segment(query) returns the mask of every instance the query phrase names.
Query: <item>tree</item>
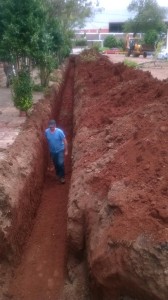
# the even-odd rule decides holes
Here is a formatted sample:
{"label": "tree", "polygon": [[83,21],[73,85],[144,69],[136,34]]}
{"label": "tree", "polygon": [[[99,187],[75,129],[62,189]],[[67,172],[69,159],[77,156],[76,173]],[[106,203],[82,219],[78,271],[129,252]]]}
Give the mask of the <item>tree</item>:
{"label": "tree", "polygon": [[0,60],[15,62],[19,71],[26,66],[30,65],[33,60],[40,69],[41,81],[43,85],[47,85],[51,71],[55,67],[70,53],[71,48],[72,28],[82,23],[86,17],[90,15],[91,11],[91,3],[86,0],[31,0],[27,1],[19,0],[0,0]]}
{"label": "tree", "polygon": [[150,46],[155,46],[156,42],[158,39],[158,35],[157,31],[153,29],[154,30],[150,30],[146,32],[144,36],[144,40],[145,44],[152,45]]}
{"label": "tree", "polygon": [[29,67],[35,51],[37,47],[40,33],[45,19],[45,13],[42,1],[40,0],[31,0],[27,1],[17,0],[0,0],[0,58],[2,61],[6,61],[14,63],[17,69],[17,75],[13,82],[13,89],[12,87],[13,95],[14,105],[21,110],[27,111],[32,105],[32,84],[30,75],[30,71]]}
{"label": "tree", "polygon": [[40,30],[36,46],[36,48],[33,54],[33,58],[36,64],[39,68],[40,69],[40,73],[41,85],[43,86],[47,86],[49,81],[49,77],[53,69],[57,67],[61,59],[60,58],[60,52],[65,42],[65,35],[63,35],[61,26],[57,20],[53,18],[49,18],[49,15],[46,15],[46,20]]}
{"label": "tree", "polygon": [[135,33],[140,32],[144,33],[151,30],[154,30],[159,33],[160,32],[165,31],[166,27],[164,21],[164,19],[166,15],[166,10],[158,5],[156,0],[133,0],[128,7],[128,11],[136,13],[134,18],[127,21],[124,26],[124,31],[127,32],[133,32]]}
{"label": "tree", "polygon": [[0,54],[0,58],[3,60],[13,61],[18,63],[18,69],[19,67],[19,61],[22,60],[23,65],[26,59],[26,58],[30,58],[36,48],[40,30],[43,25],[45,18],[45,14],[43,6],[41,0],[31,0],[27,1],[17,0],[0,0]]}
{"label": "tree", "polygon": [[21,110],[27,111],[32,105],[32,82],[30,72],[30,67],[33,61],[39,66],[42,76],[42,82],[45,86],[48,83],[49,75],[52,69],[56,64],[56,54],[61,46],[61,41],[63,41],[62,33],[57,22],[49,17],[48,10],[43,0],[31,0],[27,1],[17,0],[0,0],[0,60],[9,62],[16,65],[17,75],[12,81],[12,93],[15,106]]}
{"label": "tree", "polygon": [[60,48],[59,53],[59,61],[61,62],[64,57],[68,55],[69,55],[70,51],[72,48],[72,39],[74,39],[74,28],[78,28],[83,26],[86,18],[91,16],[93,12],[92,7],[92,2],[87,0],[45,0],[49,8],[49,13],[51,18],[56,18],[61,26],[64,37],[63,43]]}
{"label": "tree", "polygon": [[81,27],[84,23],[86,18],[91,16],[92,14],[92,5],[91,1],[85,0],[46,0],[49,5],[51,9],[50,14],[60,20],[60,21],[64,28],[71,30],[77,27]]}

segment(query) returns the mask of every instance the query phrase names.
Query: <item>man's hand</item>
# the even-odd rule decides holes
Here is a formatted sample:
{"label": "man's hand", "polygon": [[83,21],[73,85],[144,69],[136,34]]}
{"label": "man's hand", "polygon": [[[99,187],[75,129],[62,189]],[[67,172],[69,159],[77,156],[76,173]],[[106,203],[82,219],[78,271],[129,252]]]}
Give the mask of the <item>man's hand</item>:
{"label": "man's hand", "polygon": [[68,144],[66,138],[64,138],[65,152],[64,151],[66,157],[68,154]]}

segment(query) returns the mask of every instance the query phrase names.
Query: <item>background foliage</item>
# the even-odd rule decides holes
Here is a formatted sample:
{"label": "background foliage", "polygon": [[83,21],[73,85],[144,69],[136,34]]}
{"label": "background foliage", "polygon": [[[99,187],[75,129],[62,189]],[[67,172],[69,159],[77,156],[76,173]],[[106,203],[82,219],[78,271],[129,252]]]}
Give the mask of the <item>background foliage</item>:
{"label": "background foliage", "polygon": [[107,36],[104,41],[104,47],[111,48],[117,48],[115,47],[120,48],[124,48],[124,44],[125,44],[124,40],[120,39],[117,39],[115,36],[111,35],[109,36]]}
{"label": "background foliage", "polygon": [[[61,63],[70,52],[72,46],[73,28],[78,25],[82,25],[86,17],[90,16],[92,11],[91,4],[88,0],[27,0],[0,0],[0,61],[6,61],[14,64],[17,70],[17,77],[14,84],[18,87],[12,90],[18,95],[18,90],[22,91],[23,83],[23,72],[27,83],[29,77],[29,86],[31,85],[30,70],[33,66],[39,67],[41,83],[44,87],[48,85],[50,73]],[[26,99],[30,98],[31,103],[31,94],[25,88],[25,93],[27,93]],[[15,106],[19,106],[14,95]],[[19,81],[21,86],[19,87]],[[29,105],[25,105],[27,108]]]}
{"label": "background foliage", "polygon": [[128,10],[133,13],[134,13],[134,17],[126,22],[124,26],[124,31],[127,32],[141,33],[145,33],[149,31],[154,30],[158,33],[159,33],[166,30],[166,25],[165,27],[164,19],[166,15],[166,9],[163,8],[159,6],[156,0],[133,0],[128,7]]}

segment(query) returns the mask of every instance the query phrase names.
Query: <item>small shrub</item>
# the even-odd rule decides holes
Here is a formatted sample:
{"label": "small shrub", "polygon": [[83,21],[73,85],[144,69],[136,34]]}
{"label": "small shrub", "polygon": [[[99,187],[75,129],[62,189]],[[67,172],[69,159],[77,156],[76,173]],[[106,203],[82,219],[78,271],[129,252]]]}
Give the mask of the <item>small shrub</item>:
{"label": "small shrub", "polygon": [[122,49],[123,51],[125,48],[125,41],[124,40],[120,38],[120,39],[117,40],[117,47]]}
{"label": "small shrub", "polygon": [[99,51],[102,52],[103,52],[109,49],[110,48],[104,47],[100,47]]}
{"label": "small shrub", "polygon": [[131,68],[137,68],[138,66],[138,64],[136,62],[125,59],[124,61],[124,65],[125,65]]}
{"label": "small shrub", "polygon": [[84,61],[95,61],[99,58],[98,57],[99,54],[97,50],[92,48],[93,49],[85,50],[80,54],[80,57],[83,62]]}
{"label": "small shrub", "polygon": [[85,39],[80,39],[75,41],[75,46],[77,46],[82,47],[87,46],[87,40]]}
{"label": "small shrub", "polygon": [[26,111],[32,107],[32,88],[33,88],[31,79],[29,71],[25,69],[23,69],[19,71],[17,75],[13,80],[12,87],[12,94],[15,107],[21,110],[22,111]]}
{"label": "small shrub", "polygon": [[95,49],[97,52],[101,52],[100,51],[101,46],[99,42],[94,42],[94,43],[91,48],[91,49]]}
{"label": "small shrub", "polygon": [[154,47],[154,45],[155,45],[158,38],[158,34],[156,30],[152,29],[154,30],[147,31],[145,34],[144,39],[145,44],[150,45]]}
{"label": "small shrub", "polygon": [[118,47],[117,40],[115,37],[116,36],[110,35],[112,36],[107,36],[104,41],[104,47],[113,48]]}

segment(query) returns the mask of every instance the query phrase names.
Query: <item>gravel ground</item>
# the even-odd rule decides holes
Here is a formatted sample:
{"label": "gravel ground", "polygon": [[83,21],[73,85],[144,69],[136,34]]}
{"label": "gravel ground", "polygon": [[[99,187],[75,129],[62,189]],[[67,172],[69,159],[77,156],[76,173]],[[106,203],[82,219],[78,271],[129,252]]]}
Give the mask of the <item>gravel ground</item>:
{"label": "gravel ground", "polygon": [[153,57],[146,58],[140,57],[136,58],[132,57],[125,57],[125,55],[121,54],[109,54],[111,55],[107,55],[111,61],[115,63],[122,62],[127,59],[128,60],[136,62],[138,65],[139,63],[140,68],[145,71],[149,71],[152,75],[154,77],[160,79],[158,80],[163,80],[168,78],[168,61],[157,61],[153,59]]}

